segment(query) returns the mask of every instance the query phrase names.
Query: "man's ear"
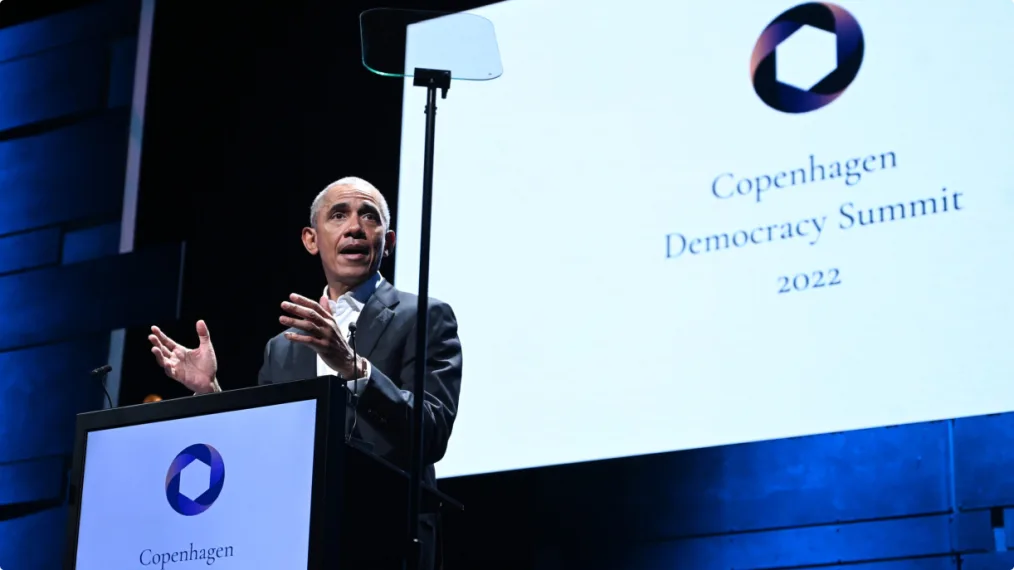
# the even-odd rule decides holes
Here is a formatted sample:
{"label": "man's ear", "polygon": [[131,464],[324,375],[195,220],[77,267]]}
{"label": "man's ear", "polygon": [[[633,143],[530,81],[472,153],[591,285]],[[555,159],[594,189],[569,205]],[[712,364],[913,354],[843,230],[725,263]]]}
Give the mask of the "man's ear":
{"label": "man's ear", "polygon": [[396,244],[396,236],[394,230],[387,230],[385,237],[385,248],[383,254],[386,257],[392,254]]}
{"label": "man's ear", "polygon": [[310,227],[304,227],[302,231],[301,238],[303,244],[306,250],[312,255],[317,255],[319,252],[316,233],[314,229]]}

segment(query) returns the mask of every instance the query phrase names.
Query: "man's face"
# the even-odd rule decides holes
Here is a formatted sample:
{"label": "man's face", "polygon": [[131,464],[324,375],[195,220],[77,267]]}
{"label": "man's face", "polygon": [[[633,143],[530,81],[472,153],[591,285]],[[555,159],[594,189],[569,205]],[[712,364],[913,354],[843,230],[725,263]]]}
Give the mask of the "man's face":
{"label": "man's face", "polygon": [[394,245],[394,232],[385,230],[382,218],[378,191],[372,187],[356,185],[339,185],[329,189],[317,215],[316,228],[304,228],[303,241],[306,248],[311,254],[319,254],[328,280],[336,280],[350,288],[361,283],[378,270],[383,259]]}

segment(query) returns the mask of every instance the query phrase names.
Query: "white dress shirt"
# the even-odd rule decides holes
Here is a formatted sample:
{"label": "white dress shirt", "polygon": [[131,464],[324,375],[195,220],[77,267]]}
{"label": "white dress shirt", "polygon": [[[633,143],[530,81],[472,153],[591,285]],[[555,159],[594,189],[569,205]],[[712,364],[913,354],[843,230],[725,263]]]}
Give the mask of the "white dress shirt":
{"label": "white dress shirt", "polygon": [[[341,333],[344,338],[349,339],[349,323],[358,323],[359,317],[369,298],[384,280],[378,272],[364,283],[340,296],[337,300],[331,300],[326,285],[324,291],[324,296],[328,298],[329,308]],[[316,357],[316,368],[318,376],[338,374],[338,372],[325,363],[319,353]],[[369,362],[364,362],[364,377],[369,377]]]}

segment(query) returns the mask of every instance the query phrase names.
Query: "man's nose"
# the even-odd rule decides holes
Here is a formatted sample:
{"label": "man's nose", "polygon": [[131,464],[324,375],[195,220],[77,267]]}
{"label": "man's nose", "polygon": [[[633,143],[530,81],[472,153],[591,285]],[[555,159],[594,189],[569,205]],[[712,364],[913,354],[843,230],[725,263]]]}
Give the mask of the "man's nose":
{"label": "man's nose", "polygon": [[353,237],[365,237],[365,232],[361,223],[360,217],[357,214],[349,217],[345,230],[346,235]]}

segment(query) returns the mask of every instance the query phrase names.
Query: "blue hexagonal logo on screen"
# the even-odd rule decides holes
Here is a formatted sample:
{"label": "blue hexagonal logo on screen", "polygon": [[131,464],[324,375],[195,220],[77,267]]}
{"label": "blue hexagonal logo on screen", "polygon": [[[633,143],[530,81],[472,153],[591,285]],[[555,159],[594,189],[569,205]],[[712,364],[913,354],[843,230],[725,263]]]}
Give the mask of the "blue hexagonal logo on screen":
{"label": "blue hexagonal logo on screen", "polygon": [[817,110],[836,100],[856,78],[863,60],[864,42],[862,30],[853,15],[840,6],[827,2],[810,2],[793,7],[779,15],[766,27],[757,41],[750,62],[751,78],[756,93],[765,104],[779,111],[796,114]]}
{"label": "blue hexagonal logo on screen", "polygon": [[179,453],[171,463],[166,476],[165,487],[166,497],[171,507],[178,513],[185,516],[193,516],[205,512],[218,498],[224,485],[225,468],[221,455],[214,447],[206,444],[196,444],[188,447]]}

